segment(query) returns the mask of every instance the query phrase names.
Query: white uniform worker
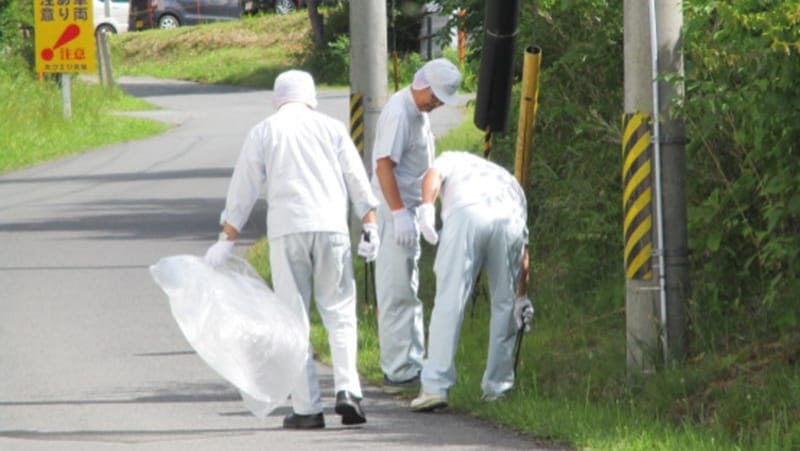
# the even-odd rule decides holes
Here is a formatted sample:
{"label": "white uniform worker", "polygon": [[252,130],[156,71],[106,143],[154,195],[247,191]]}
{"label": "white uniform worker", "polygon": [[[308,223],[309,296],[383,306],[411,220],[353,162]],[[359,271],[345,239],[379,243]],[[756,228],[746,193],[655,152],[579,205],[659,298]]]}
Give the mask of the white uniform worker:
{"label": "white uniform worker", "polygon": [[395,93],[385,105],[377,121],[375,141],[372,154],[374,173],[372,180],[373,188],[381,204],[378,210],[378,220],[381,233],[381,246],[376,263],[375,276],[380,354],[380,365],[384,375],[383,391],[393,393],[418,386],[424,351],[423,306],[417,295],[419,282],[418,261],[420,256],[419,235],[415,211],[420,202],[420,183],[434,156],[434,138],[427,113],[442,105],[453,101],[461,79],[458,69],[447,59],[436,59],[427,63],[416,73],[413,84]]}
{"label": "white uniform worker", "polygon": [[[514,383],[513,358],[516,332],[533,317],[533,308],[527,297],[527,210],[525,194],[513,175],[500,166],[470,153],[451,151],[442,153],[435,161],[422,182],[422,204],[420,208],[420,227],[425,240],[438,245],[434,266],[436,277],[436,294],[429,329],[428,355],[423,368],[421,394],[411,402],[411,410],[428,411],[447,406],[448,389],[456,383],[455,355],[465,308],[481,267],[487,272],[490,288],[491,314],[487,363],[481,384],[484,399],[495,399],[511,389]],[[442,227],[440,235],[435,230],[435,201],[440,195]]]}
{"label": "white uniform worker", "polygon": [[[317,103],[313,78],[306,72],[291,70],[279,75],[275,81],[273,103],[277,111],[252,128],[246,138],[229,186],[225,208],[221,216],[223,227],[220,240],[207,251],[206,260],[213,265],[222,264],[230,253],[237,234],[245,224],[263,188],[268,206],[267,226],[273,287],[278,298],[286,302],[298,302],[307,313],[313,291],[317,309],[327,330],[333,365],[336,400],[335,411],[341,415],[343,424],[357,424],[367,421],[359,403],[362,393],[356,365],[357,344],[356,299],[347,216],[348,198],[352,201],[354,213],[363,220],[363,229],[370,237],[359,244],[359,254],[370,260],[375,258],[379,244],[375,211],[378,202],[371,190],[363,164],[344,124],[315,110]],[[283,428],[307,429],[324,427],[323,409],[314,361],[310,352],[305,367],[291,395],[293,412],[284,418]]]}

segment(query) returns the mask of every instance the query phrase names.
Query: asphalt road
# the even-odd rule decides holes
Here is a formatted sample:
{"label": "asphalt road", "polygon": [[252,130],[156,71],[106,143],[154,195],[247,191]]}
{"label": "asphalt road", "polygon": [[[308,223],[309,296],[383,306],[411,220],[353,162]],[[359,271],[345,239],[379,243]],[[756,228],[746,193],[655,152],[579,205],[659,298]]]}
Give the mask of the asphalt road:
{"label": "asphalt road", "polygon": [[[282,431],[281,419],[291,408],[282,406],[264,421],[252,416],[243,405],[236,390],[204,364],[185,341],[171,315],[166,297],[149,276],[148,267],[162,257],[180,254],[201,255],[216,238],[218,217],[231,171],[246,130],[271,111],[269,91],[125,78],[118,81],[125,90],[163,108],[141,114],[176,124],[168,132],[152,138],[110,146],[0,176],[0,330],[0,450],[207,450],[434,449],[441,450],[544,449],[535,440],[450,411],[432,414],[410,413],[406,401],[383,394],[378,387],[366,385],[363,405],[369,422],[361,427],[343,427],[334,411],[331,370],[320,364],[328,428],[317,431]],[[319,109],[346,120],[348,103],[347,92],[321,92]],[[258,206],[235,251],[239,254],[263,233],[264,206]],[[439,133],[461,121],[461,109],[444,107],[432,114]]]}

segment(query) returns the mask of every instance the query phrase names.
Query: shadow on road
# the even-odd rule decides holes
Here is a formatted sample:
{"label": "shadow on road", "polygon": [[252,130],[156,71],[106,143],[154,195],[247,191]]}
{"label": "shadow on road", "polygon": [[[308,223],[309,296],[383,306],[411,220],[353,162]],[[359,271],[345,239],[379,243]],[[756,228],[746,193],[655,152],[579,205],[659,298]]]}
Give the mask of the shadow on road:
{"label": "shadow on road", "polygon": [[218,85],[176,80],[164,80],[145,77],[121,77],[118,81],[118,86],[128,94],[137,97],[151,97],[185,95],[196,95],[209,94],[209,95],[263,91],[265,89],[258,88],[224,85]]}

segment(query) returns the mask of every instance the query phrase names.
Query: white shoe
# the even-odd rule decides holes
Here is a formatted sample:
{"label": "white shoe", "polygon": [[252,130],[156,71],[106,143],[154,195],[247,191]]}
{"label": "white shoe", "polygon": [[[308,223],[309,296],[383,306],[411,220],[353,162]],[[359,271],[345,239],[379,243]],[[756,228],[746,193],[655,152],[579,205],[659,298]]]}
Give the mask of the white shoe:
{"label": "white shoe", "polygon": [[448,407],[447,396],[438,395],[421,392],[418,397],[411,401],[410,405],[410,409],[415,412],[430,412],[439,409]]}

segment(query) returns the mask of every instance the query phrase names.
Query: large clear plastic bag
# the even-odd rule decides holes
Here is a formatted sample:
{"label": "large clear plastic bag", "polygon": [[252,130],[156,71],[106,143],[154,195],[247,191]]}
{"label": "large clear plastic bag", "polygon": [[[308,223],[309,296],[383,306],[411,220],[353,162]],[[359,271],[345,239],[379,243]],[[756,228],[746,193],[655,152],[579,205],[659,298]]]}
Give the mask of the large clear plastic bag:
{"label": "large clear plastic bag", "polygon": [[207,364],[239,390],[246,406],[253,414],[262,419],[287,399],[305,362],[309,346],[309,330],[308,321],[302,305],[290,305],[279,299],[246,261],[237,257],[231,257],[223,268],[214,268],[199,257],[191,255],[178,255],[163,258],[150,267],[151,275],[168,297],[172,314],[184,336],[197,353]]}

